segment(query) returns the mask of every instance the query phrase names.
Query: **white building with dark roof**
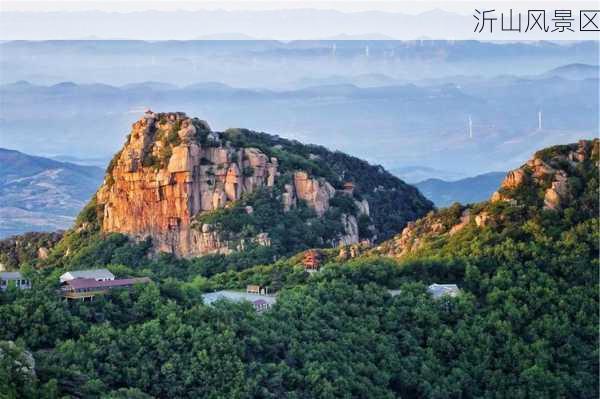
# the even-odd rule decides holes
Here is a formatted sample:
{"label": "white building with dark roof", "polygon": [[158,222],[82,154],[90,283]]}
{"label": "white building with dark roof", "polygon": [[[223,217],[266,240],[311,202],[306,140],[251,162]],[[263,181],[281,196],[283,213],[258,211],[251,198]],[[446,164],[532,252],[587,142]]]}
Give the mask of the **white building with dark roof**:
{"label": "white building with dark roof", "polygon": [[93,279],[97,281],[111,281],[115,279],[115,276],[107,269],[91,269],[87,270],[68,271],[60,276],[60,284],[76,279]]}
{"label": "white building with dark roof", "polygon": [[19,289],[31,289],[31,281],[23,276],[20,272],[0,272],[0,290],[7,290],[9,286],[13,285]]}
{"label": "white building with dark roof", "polygon": [[69,300],[75,300],[79,299],[85,301],[91,301],[96,296],[107,292],[112,289],[121,288],[129,289],[136,285],[150,283],[151,280],[147,277],[143,277],[139,278],[114,279],[110,280],[96,280],[92,278],[78,278],[69,280],[62,284],[61,287],[63,297]]}

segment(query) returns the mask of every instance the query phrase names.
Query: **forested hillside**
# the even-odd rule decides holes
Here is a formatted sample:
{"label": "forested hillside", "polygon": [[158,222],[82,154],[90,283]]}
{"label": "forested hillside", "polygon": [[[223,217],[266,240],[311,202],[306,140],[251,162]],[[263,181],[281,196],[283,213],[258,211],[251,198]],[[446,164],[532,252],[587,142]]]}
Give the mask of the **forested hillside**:
{"label": "forested hillside", "polygon": [[[19,268],[34,280],[34,290],[0,293],[0,340],[17,344],[0,343],[0,379],[9,397],[59,397],[64,396],[110,398],[186,397],[327,398],[598,398],[598,253],[599,249],[598,190],[599,141],[595,140],[541,150],[526,165],[510,173],[491,200],[470,207],[456,206],[436,212],[407,226],[402,233],[374,248],[324,249],[322,270],[308,274],[301,265],[302,253],[264,265],[245,264],[243,252],[183,260],[167,254],[147,258],[152,243],[134,242],[119,234],[102,235],[94,228],[94,207],[81,215],[77,226],[89,226],[69,231],[44,260],[32,259]],[[92,303],[64,303],[56,294],[59,276],[64,270],[105,265],[118,276],[150,276],[153,283],[130,290],[114,290]],[[250,304],[222,302],[204,306],[201,293],[221,288],[244,288],[246,284],[267,284],[281,289],[272,310],[257,314]],[[458,296],[435,299],[425,290],[430,283],[454,283],[461,289]],[[35,359],[35,374],[22,365],[29,352]]]}

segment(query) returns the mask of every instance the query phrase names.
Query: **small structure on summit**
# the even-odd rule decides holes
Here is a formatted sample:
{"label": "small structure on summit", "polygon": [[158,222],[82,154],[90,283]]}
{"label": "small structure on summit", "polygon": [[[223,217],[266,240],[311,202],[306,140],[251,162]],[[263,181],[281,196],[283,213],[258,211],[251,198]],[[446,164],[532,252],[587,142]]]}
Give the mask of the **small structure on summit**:
{"label": "small structure on summit", "polygon": [[445,296],[456,297],[460,292],[460,290],[456,284],[439,284],[433,283],[435,284],[430,285],[427,290],[430,295],[435,299],[439,299]]}
{"label": "small structure on summit", "polygon": [[303,258],[302,262],[305,270],[310,272],[314,271],[318,271],[322,262],[322,254],[318,251],[313,249],[305,252]]}
{"label": "small structure on summit", "polygon": [[19,272],[2,272],[0,275],[0,290],[4,291],[8,289],[8,287],[12,285],[19,289],[31,289],[31,280],[27,279]]}

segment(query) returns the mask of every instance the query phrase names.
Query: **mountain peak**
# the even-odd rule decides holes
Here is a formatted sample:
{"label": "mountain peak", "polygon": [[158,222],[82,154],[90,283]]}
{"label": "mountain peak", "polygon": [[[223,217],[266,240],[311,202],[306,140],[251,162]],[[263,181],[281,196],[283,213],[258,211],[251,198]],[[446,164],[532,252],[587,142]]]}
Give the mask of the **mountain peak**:
{"label": "mountain peak", "polygon": [[511,226],[525,224],[528,220],[537,219],[543,212],[559,212],[563,214],[578,214],[580,218],[595,217],[598,212],[598,174],[600,147],[600,140],[582,140],[577,143],[550,147],[535,153],[533,157],[521,167],[509,172],[489,201],[467,206],[456,203],[450,207],[434,212],[430,212],[427,216],[407,225],[400,234],[376,248],[374,252],[397,257],[403,257],[414,253],[435,243],[439,247],[442,243],[456,235],[470,229],[492,228],[507,234],[513,230]]}
{"label": "mountain peak", "polygon": [[[225,254],[258,246],[270,247],[276,252],[282,249],[291,251],[316,246],[325,247],[384,239],[433,207],[414,187],[407,185],[381,168],[349,156],[317,146],[309,145],[243,129],[230,129],[224,132],[213,132],[206,122],[179,112],[158,113],[148,110],[133,126],[123,149],[117,153],[107,168],[107,175],[96,196],[99,227],[105,232],[118,232],[139,240],[151,237],[155,250],[186,257],[216,253]],[[297,237],[288,229],[295,229]]]}
{"label": "mountain peak", "polygon": [[592,140],[582,140],[577,143],[550,147],[535,153],[532,158],[519,168],[509,172],[503,181],[499,190],[492,195],[491,202],[504,201],[541,205],[542,199],[544,209],[555,210],[569,206],[577,195],[577,184],[573,179],[586,162],[598,159],[598,139]]}

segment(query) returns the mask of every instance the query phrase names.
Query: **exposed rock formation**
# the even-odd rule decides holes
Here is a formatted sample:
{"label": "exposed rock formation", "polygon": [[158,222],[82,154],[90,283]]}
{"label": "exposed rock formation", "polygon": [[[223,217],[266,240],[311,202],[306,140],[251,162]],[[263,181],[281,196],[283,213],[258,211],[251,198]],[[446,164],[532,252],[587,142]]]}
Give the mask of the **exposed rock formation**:
{"label": "exposed rock formation", "polygon": [[299,199],[306,201],[308,205],[315,209],[318,216],[322,216],[326,212],[329,207],[329,201],[334,197],[336,190],[331,184],[324,179],[311,179],[305,171],[299,171],[294,174],[294,184],[296,195]]}
{"label": "exposed rock formation", "polygon": [[570,199],[570,190],[568,182],[568,177],[564,171],[559,171],[554,174],[552,183],[550,187],[545,191],[544,198],[544,208],[555,210],[565,203]]}
{"label": "exposed rock formation", "polygon": [[[460,222],[452,227],[449,231],[449,234],[452,235],[462,230],[462,229],[468,225],[471,220],[471,214],[469,209],[467,209],[463,211],[463,212],[460,219]],[[478,217],[481,215],[477,215],[475,219],[477,224]]]}
{"label": "exposed rock formation", "polygon": [[294,189],[294,185],[290,184],[286,184],[284,187],[284,192],[282,195],[282,200],[284,208],[286,212],[296,206],[297,200],[296,202],[296,197]]}
{"label": "exposed rock formation", "polygon": [[366,242],[361,242],[361,243],[344,246],[341,246],[337,257],[338,260],[343,261],[359,257],[363,253],[370,248],[370,243]]}
{"label": "exposed rock formation", "polygon": [[479,227],[484,227],[488,225],[491,219],[489,213],[487,212],[481,212],[480,214],[476,215],[475,220],[475,224]]}
{"label": "exposed rock formation", "polygon": [[[104,231],[124,233],[140,239],[151,235],[155,249],[185,256],[192,256],[210,253],[228,253],[229,248],[208,225],[196,229],[189,228],[194,216],[200,212],[210,211],[224,207],[229,202],[237,200],[245,193],[251,192],[262,186],[273,186],[277,170],[277,159],[269,160],[260,150],[253,148],[236,149],[214,142],[202,145],[195,139],[198,131],[211,132],[205,122],[190,119],[182,113],[161,114],[147,113],[142,119],[134,123],[131,136],[99,191],[97,195],[98,203],[105,207],[101,226]],[[161,155],[168,152],[169,147],[171,155],[160,160]],[[169,144],[168,139],[175,142],[173,146]]]}
{"label": "exposed rock formation", "polygon": [[543,190],[544,209],[556,210],[562,208],[568,204],[572,198],[569,177],[570,170],[594,157],[594,153],[598,151],[598,139],[593,141],[583,140],[575,144],[554,147],[537,153],[523,166],[508,173],[499,190],[493,194],[491,201],[509,201],[513,203],[518,203],[519,199],[514,193],[522,188],[539,189]]}
{"label": "exposed rock formation", "polygon": [[40,259],[47,259],[49,254],[49,249],[45,247],[40,247],[37,252],[37,257]]}
{"label": "exposed rock formation", "polygon": [[408,224],[399,235],[377,247],[373,252],[390,256],[401,257],[411,254],[429,244],[455,235],[469,226],[480,229],[501,227],[503,223],[518,223],[520,219],[507,221],[508,217],[500,212],[493,212],[493,203],[501,201],[522,211],[529,207],[558,211],[569,206],[578,206],[572,202],[577,199],[570,178],[580,185],[586,184],[580,171],[595,170],[597,176],[600,147],[598,139],[591,141],[583,140],[576,144],[552,147],[538,152],[523,166],[508,173],[499,190],[493,194],[489,202],[485,202],[470,208],[455,206],[430,213],[425,217]]}
{"label": "exposed rock formation", "polygon": [[[132,131],[123,149],[112,161],[104,182],[97,194],[97,202],[102,210],[101,229],[106,232],[119,232],[140,240],[150,236],[156,251],[163,251],[186,257],[215,253],[227,253],[240,247],[240,243],[224,240],[214,226],[197,222],[196,216],[224,208],[261,188],[272,189],[280,176],[279,160],[275,157],[270,157],[258,148],[234,146],[218,133],[212,132],[206,122],[189,118],[184,113],[155,113],[148,111],[143,118],[133,124]],[[292,175],[291,183],[283,185],[280,197],[285,212],[297,206],[298,201],[304,201],[320,218],[326,213],[337,191],[352,196],[352,192],[337,190],[324,177],[311,177],[307,171],[297,170]],[[353,215],[342,214],[341,219],[344,231],[338,242],[345,245],[360,242],[357,218]],[[359,214],[369,215],[369,203],[365,200],[355,201]],[[261,232],[253,241],[260,245],[271,245],[271,239]],[[246,213],[251,214],[254,210],[248,205]]]}
{"label": "exposed rock formation", "polygon": [[513,171],[508,172],[507,176],[503,182],[502,181],[501,187],[507,189],[512,189],[517,187],[521,185],[525,181],[526,175],[523,170],[518,169]]}
{"label": "exposed rock formation", "polygon": [[356,219],[354,215],[349,215],[343,214],[341,217],[341,221],[346,234],[339,238],[338,246],[348,245],[353,244],[359,242],[359,235],[358,224]]}

